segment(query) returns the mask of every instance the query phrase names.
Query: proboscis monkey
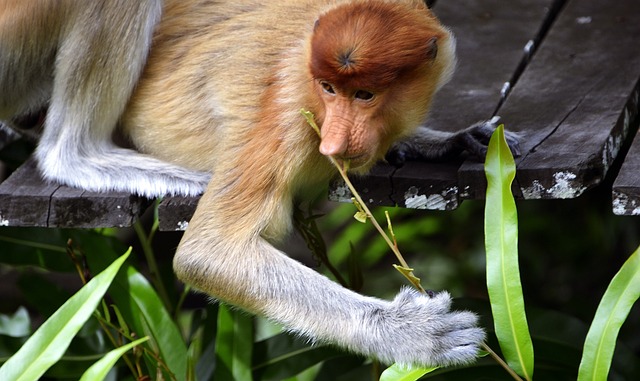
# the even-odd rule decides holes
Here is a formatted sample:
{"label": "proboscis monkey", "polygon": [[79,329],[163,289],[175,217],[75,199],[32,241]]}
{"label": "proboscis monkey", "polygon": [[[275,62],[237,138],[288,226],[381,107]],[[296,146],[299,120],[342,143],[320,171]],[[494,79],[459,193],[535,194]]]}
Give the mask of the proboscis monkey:
{"label": "proboscis monkey", "polygon": [[[290,232],[293,203],[314,196],[336,172],[325,156],[350,161],[353,172],[364,173],[392,147],[391,156],[399,162],[407,158],[436,158],[465,149],[481,156],[493,126],[484,122],[454,134],[431,131],[424,125],[433,94],[448,80],[454,67],[454,39],[420,0],[318,0],[236,1],[178,0],[156,1],[56,1],[0,0],[0,119],[7,120],[48,106],[42,139],[37,150],[40,168],[46,178],[92,190],[119,189],[149,196],[198,193],[212,176],[174,258],[174,267],[179,278],[214,297],[274,320],[315,342],[328,342],[386,362],[420,365],[448,365],[472,362],[485,335],[473,313],[450,311],[451,298],[445,291],[430,297],[404,288],[392,302],[353,293],[285,255],[273,246]],[[116,147],[109,139],[118,123],[137,151]],[[320,140],[298,111],[303,107],[313,112],[321,129]]]}
{"label": "proboscis monkey", "polygon": [[85,1],[63,0],[50,1],[28,0],[0,0],[0,119],[10,126],[15,124],[10,120],[48,108],[44,124],[44,131],[36,151],[39,168],[46,179],[90,190],[115,190],[128,191],[147,196],[162,194],[200,194],[210,178],[209,173],[190,170],[114,145],[112,135],[144,67],[155,27],[160,19],[163,7],[163,0],[91,0]]}

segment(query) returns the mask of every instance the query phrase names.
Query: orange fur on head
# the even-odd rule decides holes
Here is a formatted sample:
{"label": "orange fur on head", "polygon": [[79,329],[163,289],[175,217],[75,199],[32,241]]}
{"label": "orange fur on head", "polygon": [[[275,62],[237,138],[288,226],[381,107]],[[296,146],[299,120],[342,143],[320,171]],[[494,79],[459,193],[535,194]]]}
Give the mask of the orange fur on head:
{"label": "orange fur on head", "polygon": [[352,88],[362,88],[376,90],[388,88],[399,77],[412,74],[419,67],[432,60],[437,50],[436,41],[444,36],[443,30],[432,22],[433,18],[428,12],[412,9],[403,4],[376,1],[372,2],[357,2],[336,7],[320,17],[316,22],[311,43],[312,52],[310,66],[313,77]]}

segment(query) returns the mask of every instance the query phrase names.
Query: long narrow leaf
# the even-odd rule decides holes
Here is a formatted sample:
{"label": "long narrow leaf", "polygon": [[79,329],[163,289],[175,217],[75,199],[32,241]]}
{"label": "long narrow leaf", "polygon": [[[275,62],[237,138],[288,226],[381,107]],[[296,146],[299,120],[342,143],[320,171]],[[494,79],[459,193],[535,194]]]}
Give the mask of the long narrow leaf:
{"label": "long narrow leaf", "polygon": [[130,250],[112,263],[109,267],[94,278],[62,305],[0,369],[0,380],[9,381],[17,380],[24,381],[37,380],[55,363],[62,357],[73,338],[93,313],[122,265],[129,255]]}
{"label": "long narrow leaf", "polygon": [[[128,265],[116,278],[111,289],[110,294],[122,315],[134,332],[140,336],[150,336],[149,345],[157,350],[157,353],[175,378],[179,380],[185,378],[187,374],[187,348],[179,330],[160,298],[146,278],[132,266]],[[103,237],[96,237],[101,239],[92,241],[88,239],[82,240],[90,268],[95,269],[104,268],[113,255],[114,249],[109,247],[106,243],[111,243]],[[148,361],[152,374],[158,362]],[[166,379],[172,379],[168,375]]]}
{"label": "long narrow leaf", "polygon": [[618,334],[621,326],[626,319],[633,305],[640,297],[640,246],[625,263],[613,278],[601,300],[586,338],[578,376],[578,381],[597,380],[606,380],[609,372]]}
{"label": "long narrow leaf", "polygon": [[233,310],[226,305],[220,304],[218,315],[218,328],[216,340],[216,367],[213,379],[245,380],[248,381],[252,380],[252,371],[251,366],[253,339],[253,323],[251,318],[244,313],[237,310]]}
{"label": "long narrow leaf", "polygon": [[498,126],[490,141],[485,166],[485,171],[488,183],[486,197],[485,222],[485,239],[487,262],[487,283],[496,333],[503,353],[509,366],[517,373],[526,379],[531,381],[533,374],[534,352],[526,318],[519,272],[517,242],[518,238],[517,213],[514,199],[510,188],[515,175],[515,163],[504,137],[503,126]]}
{"label": "long narrow leaf", "polygon": [[128,351],[134,347],[148,340],[148,337],[144,337],[135,341],[113,350],[108,353],[101,359],[95,363],[88,369],[84,373],[79,381],[102,381],[120,358]]}

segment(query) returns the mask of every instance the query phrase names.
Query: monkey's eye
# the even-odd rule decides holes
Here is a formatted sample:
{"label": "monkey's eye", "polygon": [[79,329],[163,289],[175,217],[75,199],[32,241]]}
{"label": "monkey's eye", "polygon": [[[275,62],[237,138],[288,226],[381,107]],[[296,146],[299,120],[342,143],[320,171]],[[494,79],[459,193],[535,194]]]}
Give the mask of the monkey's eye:
{"label": "monkey's eye", "polygon": [[363,90],[357,90],[354,96],[357,99],[361,100],[368,101],[374,98],[374,94],[371,92]]}
{"label": "monkey's eye", "polygon": [[320,84],[323,89],[326,93],[334,95],[335,93],[335,91],[332,85],[324,81],[321,81]]}

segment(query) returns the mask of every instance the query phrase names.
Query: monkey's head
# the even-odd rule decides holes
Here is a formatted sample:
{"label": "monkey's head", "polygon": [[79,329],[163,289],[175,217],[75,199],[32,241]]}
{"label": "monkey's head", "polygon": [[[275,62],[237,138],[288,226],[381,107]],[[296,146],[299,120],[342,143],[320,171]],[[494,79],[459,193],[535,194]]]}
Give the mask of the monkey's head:
{"label": "monkey's head", "polygon": [[350,161],[352,169],[363,172],[384,156],[390,145],[398,138],[409,133],[424,122],[434,92],[447,81],[454,65],[453,39],[421,1],[412,6],[384,1],[361,1],[339,6],[325,13],[316,21],[311,39],[309,68],[314,82],[314,88],[323,106],[318,112],[321,129],[320,153]]}

